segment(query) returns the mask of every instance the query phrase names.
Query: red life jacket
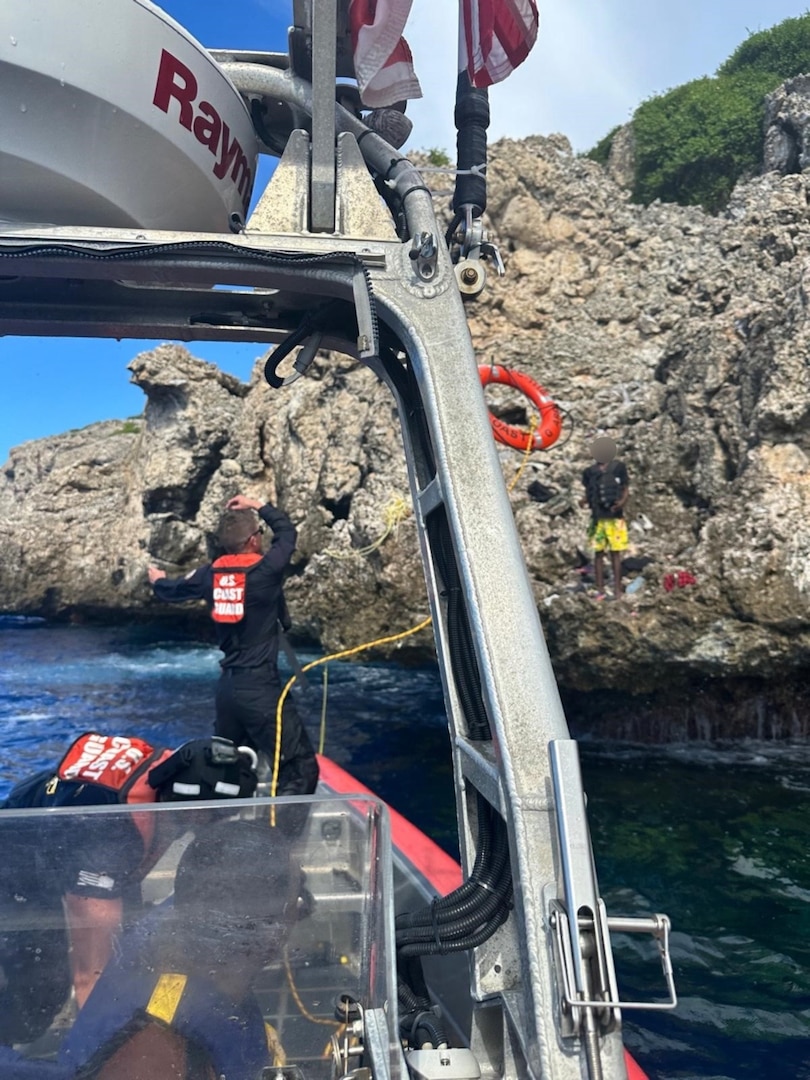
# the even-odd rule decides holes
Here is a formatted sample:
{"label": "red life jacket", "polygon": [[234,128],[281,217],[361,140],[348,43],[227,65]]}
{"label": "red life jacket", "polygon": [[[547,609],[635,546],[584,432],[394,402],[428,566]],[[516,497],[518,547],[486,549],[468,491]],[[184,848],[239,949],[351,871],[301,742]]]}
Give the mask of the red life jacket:
{"label": "red life jacket", "polygon": [[[172,750],[156,748],[138,737],[112,736],[89,731],[78,738],[70,747],[58,766],[54,780],[63,783],[95,786],[108,796],[98,801],[116,802],[131,805],[150,803],[157,801],[157,792],[148,783],[148,772],[172,754]],[[142,837],[146,850],[151,845],[154,829],[153,815],[135,814],[132,818]]]}
{"label": "red life jacket", "polygon": [[264,557],[257,553],[225,555],[212,563],[213,577],[213,590],[211,614],[212,619],[219,623],[237,623],[242,621],[245,613],[248,573]]}

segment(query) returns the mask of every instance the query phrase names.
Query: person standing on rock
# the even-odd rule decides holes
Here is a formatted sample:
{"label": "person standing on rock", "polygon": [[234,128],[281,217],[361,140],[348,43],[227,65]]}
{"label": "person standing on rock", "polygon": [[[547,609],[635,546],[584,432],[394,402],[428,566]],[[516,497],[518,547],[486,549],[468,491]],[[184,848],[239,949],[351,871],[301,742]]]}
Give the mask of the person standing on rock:
{"label": "person standing on rock", "polygon": [[[239,495],[229,500],[218,527],[218,542],[225,555],[181,578],[169,579],[162,570],[150,565],[147,575],[157,598],[172,603],[204,599],[216,626],[217,641],[224,655],[216,695],[216,734],[264,753],[272,764],[276,755],[276,714],[281,688],[277,664],[279,645],[279,623],[285,609],[282,589],[283,575],[295,549],[296,530],[285,513],[272,505]],[[277,795],[312,794],[317,784],[318,768],[311,742],[289,698],[284,704]],[[274,538],[265,553],[262,541],[263,523],[271,529]]]}
{"label": "person standing on rock", "polygon": [[615,442],[606,436],[595,439],[591,447],[594,463],[583,471],[581,479],[586,492],[581,504],[590,508],[591,522],[588,531],[588,537],[594,549],[595,582],[598,598],[604,598],[604,551],[609,551],[611,555],[615,599],[620,599],[623,593],[621,562],[623,552],[628,548],[628,533],[623,511],[629,495],[629,478],[625,464],[616,458],[617,448]]}

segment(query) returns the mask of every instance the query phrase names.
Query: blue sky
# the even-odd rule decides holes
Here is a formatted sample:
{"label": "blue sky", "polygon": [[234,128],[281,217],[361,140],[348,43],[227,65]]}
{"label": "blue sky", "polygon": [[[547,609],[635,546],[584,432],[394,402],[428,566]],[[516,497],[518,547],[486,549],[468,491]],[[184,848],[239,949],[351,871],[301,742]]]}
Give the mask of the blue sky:
{"label": "blue sky", "polygon": [[[807,11],[806,0],[604,0],[539,0],[542,24],[537,46],[527,62],[506,82],[492,89],[490,139],[564,132],[577,152],[589,148],[614,125],[627,121],[639,101],[693,78],[712,73],[748,34]],[[153,342],[23,338],[0,338],[0,462],[5,461],[12,445],[100,420],[140,414],[145,399],[140,391],[129,384],[126,363]],[[408,106],[414,126],[411,148],[439,147],[449,150],[454,146],[453,97],[455,82],[456,5],[450,0],[415,0],[407,33],[425,98]],[[289,0],[167,0],[161,5],[207,47],[284,50],[291,7]],[[209,343],[192,345],[192,351],[246,380],[261,346]]]}

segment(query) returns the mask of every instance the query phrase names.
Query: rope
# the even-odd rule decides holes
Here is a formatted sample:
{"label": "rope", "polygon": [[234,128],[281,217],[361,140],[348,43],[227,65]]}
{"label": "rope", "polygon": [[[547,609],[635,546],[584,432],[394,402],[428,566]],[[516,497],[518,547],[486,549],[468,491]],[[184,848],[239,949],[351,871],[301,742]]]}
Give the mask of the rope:
{"label": "rope", "polygon": [[347,552],[339,551],[335,549],[325,549],[325,553],[333,558],[343,560],[366,555],[379,548],[391,533],[411,512],[411,506],[402,496],[393,496],[383,510],[383,518],[384,530],[380,537],[369,545],[360,549],[352,549]]}
{"label": "rope", "polygon": [[525,468],[533,448],[533,441],[534,433],[539,422],[539,418],[531,417],[527,439],[527,444],[524,450],[521,463],[515,475],[509,484],[507,489],[510,493],[517,484]]}
{"label": "rope", "polygon": [[[300,996],[293,978],[292,970],[289,960],[289,951],[285,945],[283,959],[288,985],[295,1004],[304,1018],[315,1024],[333,1027],[335,1029],[332,1036],[322,1052],[322,1058],[329,1058],[332,1052],[334,1038],[339,1038],[347,1033],[348,1029],[347,1023],[336,1019],[317,1017],[308,1010]],[[286,1055],[284,1060],[281,1064],[286,1064]],[[352,1038],[352,1043],[356,1042]]]}
{"label": "rope", "polygon": [[289,988],[294,1001],[299,1010],[304,1017],[311,1022],[317,1024],[330,1026],[338,1030],[344,1027],[343,1023],[336,1020],[317,1017],[308,1011],[301,998],[294,981],[287,947],[285,947],[283,961]]}
{"label": "rope", "polygon": [[285,1067],[287,1063],[286,1053],[281,1043],[277,1032],[271,1024],[265,1021],[265,1036],[268,1048],[273,1057],[273,1067]]}
{"label": "rope", "polygon": [[[334,653],[310,662],[301,668],[301,673],[305,673],[313,668],[334,660],[345,659],[371,648],[397,642],[428,627],[433,619],[429,616],[414,627],[396,634],[382,637],[366,643]],[[278,701],[276,713],[276,733],[273,768],[270,794],[272,798],[276,796],[280,766],[281,751],[282,717],[284,703],[293,685],[298,677],[298,673],[294,673],[284,687]],[[275,826],[275,806],[271,810],[271,824]]]}

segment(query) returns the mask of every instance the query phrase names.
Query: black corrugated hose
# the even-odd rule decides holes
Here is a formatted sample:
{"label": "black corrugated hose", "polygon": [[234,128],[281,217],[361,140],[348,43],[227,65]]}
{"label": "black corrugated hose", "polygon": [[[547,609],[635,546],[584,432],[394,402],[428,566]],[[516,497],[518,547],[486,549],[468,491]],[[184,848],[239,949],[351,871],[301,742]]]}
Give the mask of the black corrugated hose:
{"label": "black corrugated hose", "polygon": [[[459,889],[416,912],[398,916],[396,922],[397,957],[405,958],[467,949],[486,940],[508,917],[512,899],[512,879],[505,825],[499,814],[478,794],[479,846],[475,864],[469,878]],[[407,979],[407,971],[400,970],[401,977]]]}

